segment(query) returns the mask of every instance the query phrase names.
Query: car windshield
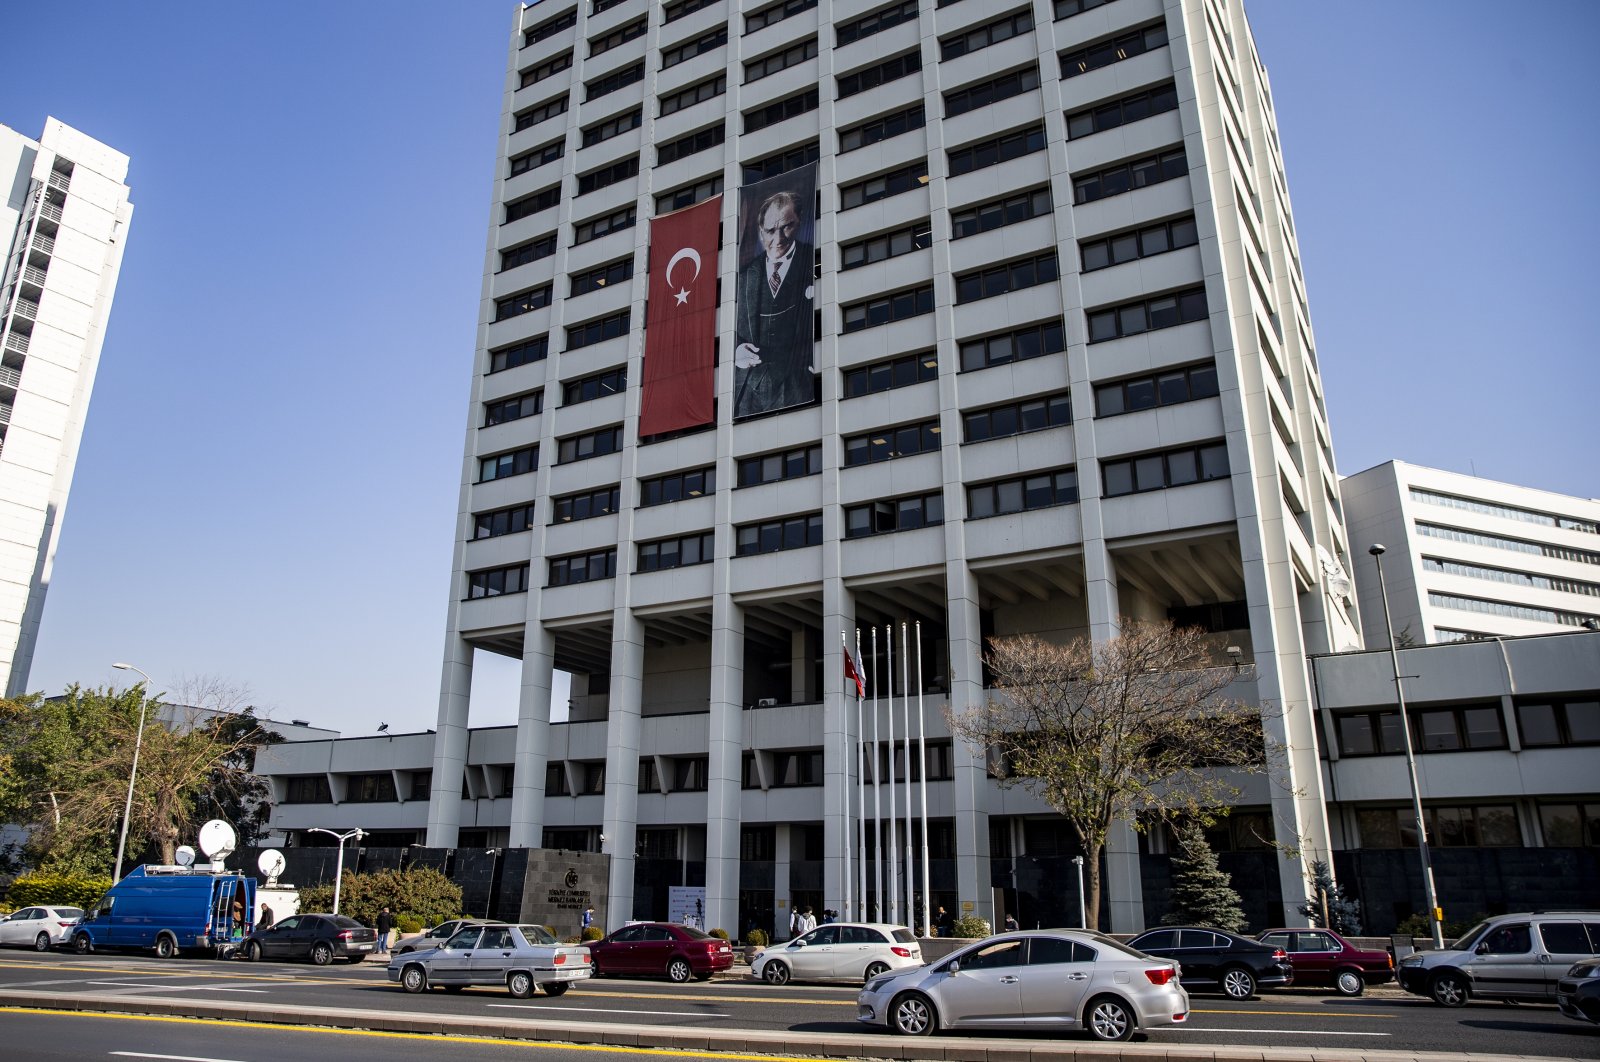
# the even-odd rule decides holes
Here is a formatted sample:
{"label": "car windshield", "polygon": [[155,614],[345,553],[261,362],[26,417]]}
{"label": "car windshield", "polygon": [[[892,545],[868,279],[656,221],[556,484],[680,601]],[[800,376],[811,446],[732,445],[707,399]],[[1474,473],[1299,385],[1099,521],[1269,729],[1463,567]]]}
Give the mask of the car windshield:
{"label": "car windshield", "polygon": [[518,927],[528,942],[533,944],[548,945],[558,943],[557,939],[542,926],[538,925],[523,925]]}
{"label": "car windshield", "polygon": [[897,928],[891,931],[893,938],[896,942],[908,944],[914,942],[916,938],[910,929],[903,928]]}
{"label": "car windshield", "polygon": [[1488,922],[1482,922],[1473,927],[1451,945],[1452,950],[1469,950],[1475,946],[1476,941],[1488,928]]}
{"label": "car windshield", "polygon": [[62,907],[55,909],[58,917],[69,918],[81,918],[84,913],[82,909],[74,907]]}
{"label": "car windshield", "polygon": [[1145,954],[1130,946],[1107,936],[1096,934],[1094,939],[1097,947],[1113,949],[1128,957],[1139,959],[1148,959]]}
{"label": "car windshield", "polygon": [[694,927],[686,925],[679,927],[691,940],[703,940],[720,939],[713,937],[709,934]]}
{"label": "car windshield", "polygon": [[350,928],[363,928],[360,922],[346,916],[340,915],[323,916],[334,925],[339,928],[343,929]]}

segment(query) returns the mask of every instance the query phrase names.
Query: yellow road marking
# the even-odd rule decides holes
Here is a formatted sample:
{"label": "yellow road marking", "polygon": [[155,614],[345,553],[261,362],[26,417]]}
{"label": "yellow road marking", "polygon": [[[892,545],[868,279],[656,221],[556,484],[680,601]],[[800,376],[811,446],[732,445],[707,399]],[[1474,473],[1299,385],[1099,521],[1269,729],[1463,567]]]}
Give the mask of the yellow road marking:
{"label": "yellow road marking", "polygon": [[[208,1018],[201,1019],[154,1015],[130,1015],[40,1008],[0,1007],[0,1013],[9,1013],[187,1024],[215,1027],[219,1025],[322,1035],[357,1036],[439,1042],[444,1038],[437,1034],[283,1025],[263,1022]],[[646,1055],[732,1060],[747,1062],[815,1062],[803,1056],[777,1056],[681,1049],[632,1047],[625,1045],[581,1044],[457,1035],[447,1034],[450,1045],[471,1044],[500,1047],[518,1047],[573,1051],[613,1052]]]}

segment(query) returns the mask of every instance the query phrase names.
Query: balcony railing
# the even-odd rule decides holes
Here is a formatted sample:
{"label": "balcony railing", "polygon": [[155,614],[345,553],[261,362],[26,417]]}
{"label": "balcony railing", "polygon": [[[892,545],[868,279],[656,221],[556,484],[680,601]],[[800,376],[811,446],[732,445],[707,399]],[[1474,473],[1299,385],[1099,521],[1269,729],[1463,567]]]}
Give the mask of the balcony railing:
{"label": "balcony railing", "polygon": [[6,337],[5,350],[26,354],[29,348],[29,335],[21,333],[13,332]]}
{"label": "balcony railing", "polygon": [[58,189],[64,192],[69,189],[70,179],[67,175],[55,171],[51,171],[48,181],[50,187]]}
{"label": "balcony railing", "polygon": [[12,367],[0,365],[0,385],[9,386],[14,388],[20,386],[20,371]]}
{"label": "balcony railing", "polygon": [[34,250],[41,252],[47,255],[53,255],[55,242],[54,237],[43,233],[36,233],[33,243]]}
{"label": "balcony railing", "polygon": [[44,201],[39,204],[38,211],[39,215],[48,220],[59,222],[62,220],[62,207],[48,201]]}
{"label": "balcony railing", "polygon": [[9,403],[0,403],[0,425],[7,425],[10,423],[13,406]]}
{"label": "balcony railing", "polygon": [[46,271],[38,266],[25,266],[23,273],[24,280],[42,287],[45,283],[46,277]]}
{"label": "balcony railing", "polygon": [[16,317],[30,321],[36,321],[39,308],[39,303],[23,298],[17,298],[14,304],[14,313]]}

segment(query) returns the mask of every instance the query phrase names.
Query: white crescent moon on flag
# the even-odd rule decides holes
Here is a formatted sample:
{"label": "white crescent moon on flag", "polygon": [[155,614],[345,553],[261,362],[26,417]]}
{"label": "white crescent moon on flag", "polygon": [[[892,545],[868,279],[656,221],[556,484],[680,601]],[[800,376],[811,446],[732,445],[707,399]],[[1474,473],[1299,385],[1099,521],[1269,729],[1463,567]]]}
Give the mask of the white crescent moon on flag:
{"label": "white crescent moon on flag", "polygon": [[665,278],[670,286],[673,269],[680,260],[688,259],[694,264],[694,275],[688,283],[692,284],[697,279],[702,267],[701,258],[697,250],[685,246],[676,252],[668,262],[665,273]]}

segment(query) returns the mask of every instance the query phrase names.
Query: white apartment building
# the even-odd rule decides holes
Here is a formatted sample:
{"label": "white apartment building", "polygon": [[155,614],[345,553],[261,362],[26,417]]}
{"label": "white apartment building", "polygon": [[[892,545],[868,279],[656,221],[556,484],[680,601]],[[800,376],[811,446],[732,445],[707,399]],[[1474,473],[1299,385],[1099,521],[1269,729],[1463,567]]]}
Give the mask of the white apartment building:
{"label": "white apartment building", "polygon": [[[1285,776],[1251,786],[1244,807],[1287,843],[1329,846],[1306,656],[1360,645],[1329,430],[1268,80],[1239,0],[675,0],[546,0],[518,8],[513,23],[468,424],[438,726],[429,776],[390,780],[429,801],[427,844],[600,849],[612,856],[610,912],[658,917],[662,884],[704,885],[709,926],[784,919],[789,902],[842,908],[848,805],[855,806],[854,705],[845,706],[841,632],[920,623],[919,672],[862,646],[871,688],[921,695],[930,745],[927,763],[932,904],[992,917],[997,892],[1023,890],[999,863],[1072,854],[1042,802],[992,783],[980,754],[951,738],[942,716],[982,702],[984,639],[1011,634],[1113,637],[1123,616],[1203,625],[1245,662],[1236,692],[1284,709],[1272,736],[1290,749]],[[703,426],[640,436],[647,321],[651,268],[681,284],[690,258],[719,292]],[[796,262],[814,313],[811,399],[747,407],[748,313],[762,296],[756,228],[815,249],[812,276],[794,247],[767,279],[776,301]],[[470,670],[479,649],[521,659],[522,688],[515,730],[469,730]],[[1110,925],[1141,928],[1140,840],[1127,830],[1106,857]],[[673,241],[651,249],[651,222],[706,201],[721,222],[710,257]],[[1289,921],[1305,893],[1298,862],[1279,859],[1271,889],[1273,916]],[[804,193],[741,204],[741,188],[789,177]],[[573,674],[568,710],[549,703],[556,670]],[[1049,906],[1066,893],[1052,872],[1028,902]],[[883,741],[876,758],[886,779],[901,756]]]}
{"label": "white apartment building", "polygon": [[1568,631],[1600,624],[1600,500],[1579,498],[1391,460],[1342,479],[1347,526],[1359,557],[1355,572],[1368,646],[1385,647],[1377,570],[1370,557],[1361,556],[1376,542],[1386,546],[1383,567],[1393,625],[1403,645]]}
{"label": "white apartment building", "polygon": [[132,212],[126,180],[128,157],[53,118],[47,118],[38,141],[0,125],[0,180],[5,181],[0,209],[0,237],[6,253],[0,290],[0,544],[0,670],[5,671],[7,697],[25,691],[61,525]]}

